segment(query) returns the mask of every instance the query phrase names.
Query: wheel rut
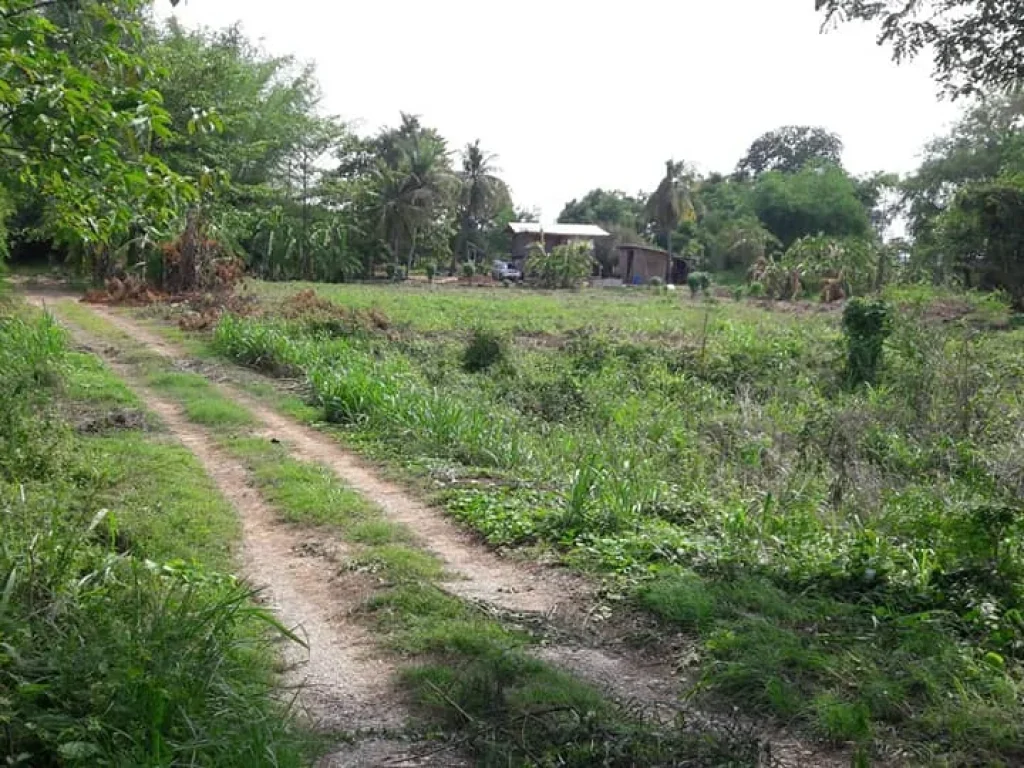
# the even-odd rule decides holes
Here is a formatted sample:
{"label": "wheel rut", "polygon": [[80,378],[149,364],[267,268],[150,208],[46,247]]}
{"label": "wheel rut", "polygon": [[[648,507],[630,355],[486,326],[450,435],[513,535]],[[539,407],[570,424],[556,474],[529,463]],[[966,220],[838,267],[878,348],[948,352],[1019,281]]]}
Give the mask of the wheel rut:
{"label": "wheel rut", "polygon": [[[455,595],[501,613],[524,614],[571,632],[588,623],[587,607],[598,599],[593,585],[578,576],[551,566],[502,557],[487,549],[448,518],[443,511],[420,502],[401,487],[385,479],[328,436],[277,413],[231,383],[210,379],[229,398],[245,406],[262,425],[256,434],[287,444],[296,458],[325,466],[361,495],[378,505],[388,518],[407,526],[424,549],[435,554],[453,577],[441,586]],[[370,661],[365,629],[341,615],[357,606],[362,597],[345,591],[344,578],[335,574],[325,578],[323,564],[315,565],[294,554],[300,537],[272,523],[273,512],[259,501],[247,524],[247,560],[267,557],[271,563],[291,552],[290,574],[267,574],[287,581],[269,592],[281,610],[280,617],[304,626],[312,645],[322,643],[320,653],[347,674],[350,661],[356,670],[375,665],[376,679],[369,688],[353,690],[353,698],[333,709],[327,699],[319,703],[344,718],[355,711],[377,713],[368,719],[391,727],[400,717],[401,707],[380,706],[395,697],[381,681],[390,678],[386,663]],[[610,696],[662,720],[683,714],[689,721],[713,726],[723,719],[698,713],[682,701],[687,687],[668,661],[642,658],[625,649],[596,647],[592,644],[553,642],[541,647],[535,655],[591,683]],[[771,745],[774,764],[789,766],[849,766],[849,755],[795,737],[787,731],[754,726]],[[89,305],[89,309],[149,350],[181,366],[189,360],[188,354],[138,323],[103,305]],[[384,758],[374,750],[390,750],[390,741],[367,742],[323,762],[324,766],[392,764],[393,757]],[[244,477],[245,470],[200,435],[198,455],[205,462],[235,464],[236,480]],[[162,403],[185,441],[200,431],[188,424],[174,405]],[[314,692],[319,673],[311,649],[306,666]],[[149,404],[160,402],[160,398],[140,387]],[[415,757],[399,758],[395,764],[416,765]],[[121,376],[126,367],[108,359]],[[307,585],[310,568],[321,573]],[[449,765],[436,755],[430,765]],[[326,722],[339,722],[335,715],[324,716]],[[357,713],[350,722],[366,722]],[[345,691],[344,682],[331,695]],[[212,475],[226,470],[213,466]]]}

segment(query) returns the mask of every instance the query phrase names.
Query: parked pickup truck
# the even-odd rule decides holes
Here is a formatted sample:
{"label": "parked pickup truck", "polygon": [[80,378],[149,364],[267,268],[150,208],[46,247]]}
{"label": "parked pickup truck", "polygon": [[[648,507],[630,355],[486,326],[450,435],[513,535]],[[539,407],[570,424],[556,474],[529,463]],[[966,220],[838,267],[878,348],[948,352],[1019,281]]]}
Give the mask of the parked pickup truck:
{"label": "parked pickup truck", "polygon": [[511,264],[503,261],[495,261],[492,268],[492,277],[496,280],[502,281],[506,280],[513,281],[517,281],[522,280],[523,276],[522,272]]}

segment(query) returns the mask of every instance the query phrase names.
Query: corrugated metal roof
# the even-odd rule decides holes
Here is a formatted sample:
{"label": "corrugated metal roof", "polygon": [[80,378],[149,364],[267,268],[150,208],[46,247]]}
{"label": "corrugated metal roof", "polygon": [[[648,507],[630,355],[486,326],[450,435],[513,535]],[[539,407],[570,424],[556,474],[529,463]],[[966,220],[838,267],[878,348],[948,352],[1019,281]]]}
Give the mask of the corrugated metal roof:
{"label": "corrugated metal roof", "polygon": [[606,237],[610,234],[597,225],[587,224],[553,224],[545,225],[535,222],[513,222],[508,225],[510,230],[515,234],[526,233],[538,234],[542,232],[549,235],[572,237]]}

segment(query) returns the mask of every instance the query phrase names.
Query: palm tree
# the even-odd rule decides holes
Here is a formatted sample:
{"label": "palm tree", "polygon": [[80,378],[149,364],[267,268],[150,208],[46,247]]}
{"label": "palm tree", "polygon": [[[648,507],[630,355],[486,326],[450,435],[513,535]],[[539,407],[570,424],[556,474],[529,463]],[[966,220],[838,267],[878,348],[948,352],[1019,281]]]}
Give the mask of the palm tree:
{"label": "palm tree", "polygon": [[[484,152],[481,148],[479,140],[466,145],[462,158],[462,171],[458,174],[461,183],[459,221],[459,247],[455,253],[461,252],[463,262],[468,261],[470,249],[475,235],[504,207],[511,205],[511,198],[506,184],[494,174],[497,169],[492,165],[496,155]],[[456,269],[453,255],[452,270]]]}
{"label": "palm tree", "polygon": [[694,219],[696,215],[693,197],[694,188],[692,172],[687,169],[685,163],[668,160],[666,164],[666,173],[655,192],[649,198],[646,206],[647,216],[665,236],[670,259],[672,255],[672,234],[681,222]]}
{"label": "palm tree", "polygon": [[444,142],[429,132],[420,133],[396,138],[389,158],[377,167],[379,220],[383,236],[391,250],[393,259],[398,260],[403,243],[408,245],[407,268],[411,269],[418,236],[425,227],[438,222],[446,216],[457,186],[457,180],[451,171]]}

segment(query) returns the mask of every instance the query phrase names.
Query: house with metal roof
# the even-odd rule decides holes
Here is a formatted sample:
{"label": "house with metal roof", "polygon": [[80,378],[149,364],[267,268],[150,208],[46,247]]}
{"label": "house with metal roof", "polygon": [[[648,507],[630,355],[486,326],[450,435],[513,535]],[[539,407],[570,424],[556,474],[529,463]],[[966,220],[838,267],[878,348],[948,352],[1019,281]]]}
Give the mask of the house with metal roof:
{"label": "house with metal roof", "polygon": [[520,264],[525,260],[532,245],[539,243],[548,251],[559,245],[582,242],[587,244],[592,248],[596,239],[610,237],[610,234],[598,226],[590,224],[559,224],[543,225],[537,222],[513,222],[508,225],[508,229],[512,234],[512,242],[511,253],[513,261]]}
{"label": "house with metal roof", "polygon": [[684,257],[672,254],[665,250],[651,245],[633,244],[623,244],[618,246],[619,256],[618,275],[626,285],[646,284],[655,277],[667,283],[684,284],[690,271],[690,264]]}

